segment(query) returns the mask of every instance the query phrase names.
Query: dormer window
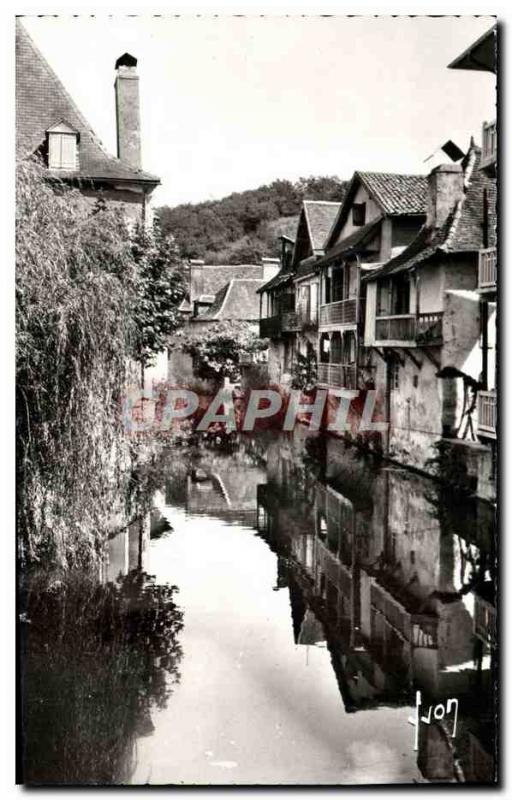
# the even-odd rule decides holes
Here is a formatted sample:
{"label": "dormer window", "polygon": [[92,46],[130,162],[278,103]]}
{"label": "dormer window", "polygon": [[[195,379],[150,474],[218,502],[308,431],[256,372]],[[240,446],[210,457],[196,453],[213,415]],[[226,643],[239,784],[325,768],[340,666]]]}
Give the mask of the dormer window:
{"label": "dormer window", "polygon": [[364,226],[366,221],[366,203],[355,203],[352,207],[352,221],[354,226]]}
{"label": "dormer window", "polygon": [[78,132],[62,120],[61,122],[47,130],[48,144],[48,166],[51,170],[74,171],[78,170]]}

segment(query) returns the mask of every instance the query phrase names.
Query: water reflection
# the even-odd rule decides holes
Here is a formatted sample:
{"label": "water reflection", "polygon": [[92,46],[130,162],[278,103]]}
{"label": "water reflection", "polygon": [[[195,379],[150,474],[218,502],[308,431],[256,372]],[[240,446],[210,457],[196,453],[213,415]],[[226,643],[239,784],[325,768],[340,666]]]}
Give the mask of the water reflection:
{"label": "water reflection", "polygon": [[433,780],[493,781],[494,775],[494,697],[495,666],[494,543],[493,516],[486,506],[466,502],[463,517],[433,484],[401,470],[372,466],[355,451],[334,440],[327,441],[320,465],[321,482],[305,468],[294,441],[271,444],[268,454],[268,481],[258,489],[258,528],[275,552],[288,555],[290,601],[294,609],[294,627],[300,630],[300,619],[312,611],[322,623],[346,711],[410,703],[418,687],[427,703],[438,703],[455,696],[460,704],[458,734],[454,742],[441,724],[422,725],[418,763],[424,777]]}
{"label": "water reflection", "polygon": [[[201,446],[182,449],[172,460],[153,499],[152,513],[111,541],[100,584],[81,580],[43,589],[33,586],[27,596],[26,659],[27,776],[30,782],[92,783],[313,784],[445,781],[490,782],[494,780],[496,644],[494,518],[490,507],[467,501],[459,507],[435,484],[394,467],[382,466],[336,440],[309,436],[300,428],[292,437],[244,439],[228,448]],[[460,704],[456,738],[444,720],[421,725],[418,751],[414,751],[414,732],[408,721],[419,688],[425,708],[456,696]],[[180,586],[180,608],[175,604],[173,584]]]}
{"label": "water reflection", "polygon": [[[179,641],[183,615],[175,601],[176,586],[155,585],[154,580],[140,569],[120,570],[117,582],[102,584],[87,576],[72,573],[61,580],[38,577],[27,581],[23,594],[24,613],[21,628],[22,662],[22,756],[25,782],[31,784],[116,784],[129,782],[137,761],[137,740],[154,732],[151,715],[153,708],[164,708],[180,676],[178,669],[182,653]],[[122,535],[113,548],[113,555],[118,556],[123,542],[123,569],[128,564],[130,553],[130,537]]]}

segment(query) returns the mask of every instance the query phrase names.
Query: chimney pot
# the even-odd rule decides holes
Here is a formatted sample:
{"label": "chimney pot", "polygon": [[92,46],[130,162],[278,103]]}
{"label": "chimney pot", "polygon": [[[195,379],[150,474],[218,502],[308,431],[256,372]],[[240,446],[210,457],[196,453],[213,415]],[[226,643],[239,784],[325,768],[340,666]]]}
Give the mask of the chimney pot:
{"label": "chimney pot", "polygon": [[427,218],[427,228],[438,229],[442,227],[458,202],[464,195],[464,177],[461,164],[447,163],[438,166],[432,170],[428,177]]}
{"label": "chimney pot", "polygon": [[141,169],[141,143],[140,120],[139,79],[136,69],[137,59],[129,53],[125,53],[117,59],[115,64],[116,70],[115,88],[116,104],[117,144],[117,154],[119,158],[137,169]]}

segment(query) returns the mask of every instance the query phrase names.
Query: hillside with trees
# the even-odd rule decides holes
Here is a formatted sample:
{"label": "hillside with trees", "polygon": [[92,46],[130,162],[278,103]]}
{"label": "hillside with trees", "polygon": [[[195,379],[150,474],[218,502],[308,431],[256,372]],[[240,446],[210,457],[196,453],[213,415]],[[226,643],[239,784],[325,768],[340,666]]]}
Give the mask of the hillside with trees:
{"label": "hillside with trees", "polygon": [[181,256],[185,258],[202,258],[208,263],[220,264],[251,263],[258,260],[263,256],[278,256],[278,236],[283,234],[294,237],[298,213],[303,199],[334,201],[342,201],[348,184],[334,175],[321,177],[300,178],[296,183],[286,180],[277,180],[267,186],[232,194],[222,199],[192,204],[183,204],[172,208],[165,206],[158,208],[157,213],[164,233],[174,235]]}

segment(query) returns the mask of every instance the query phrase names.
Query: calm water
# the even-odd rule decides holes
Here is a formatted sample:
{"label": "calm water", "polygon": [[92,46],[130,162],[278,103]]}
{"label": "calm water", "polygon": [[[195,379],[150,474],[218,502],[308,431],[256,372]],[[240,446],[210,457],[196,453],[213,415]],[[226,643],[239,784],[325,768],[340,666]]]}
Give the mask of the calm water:
{"label": "calm water", "polygon": [[[301,430],[292,438],[243,442],[224,453],[211,448],[181,451],[162,478],[150,517],[113,540],[99,581],[79,580],[71,586],[33,587],[29,596],[25,643],[27,664],[25,760],[28,780],[35,783],[276,784],[394,783],[432,780],[489,782],[494,778],[493,681],[495,633],[493,512],[489,508],[468,502],[455,509],[432,483],[396,469],[376,465],[334,440],[307,439]],[[414,717],[417,690],[422,695],[422,712],[453,697],[459,701],[456,734],[452,739],[454,714],[420,725],[416,751]]]}

